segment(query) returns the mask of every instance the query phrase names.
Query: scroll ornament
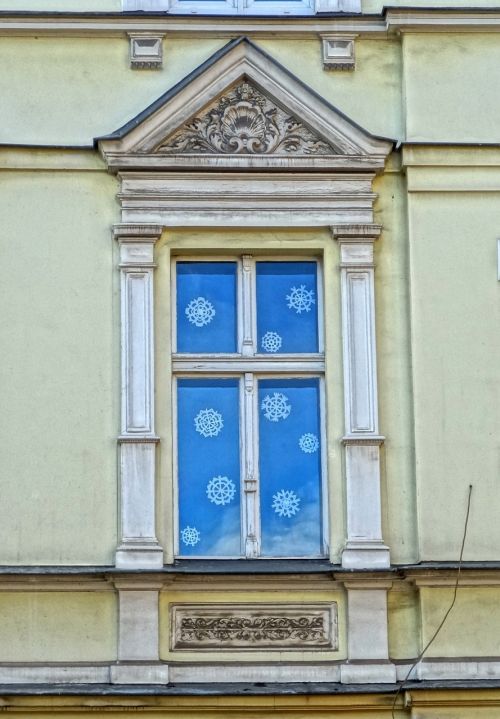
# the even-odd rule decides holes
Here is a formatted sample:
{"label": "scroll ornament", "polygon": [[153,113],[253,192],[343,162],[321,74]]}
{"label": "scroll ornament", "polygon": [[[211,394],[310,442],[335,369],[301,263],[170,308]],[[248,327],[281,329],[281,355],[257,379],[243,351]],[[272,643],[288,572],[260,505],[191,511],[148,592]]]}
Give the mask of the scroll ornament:
{"label": "scroll ornament", "polygon": [[334,147],[315,135],[298,120],[277,107],[246,80],[221,98],[201,115],[190,120],[157,148],[157,153],[174,154],[262,154],[279,153],[299,155],[327,155],[338,154]]}

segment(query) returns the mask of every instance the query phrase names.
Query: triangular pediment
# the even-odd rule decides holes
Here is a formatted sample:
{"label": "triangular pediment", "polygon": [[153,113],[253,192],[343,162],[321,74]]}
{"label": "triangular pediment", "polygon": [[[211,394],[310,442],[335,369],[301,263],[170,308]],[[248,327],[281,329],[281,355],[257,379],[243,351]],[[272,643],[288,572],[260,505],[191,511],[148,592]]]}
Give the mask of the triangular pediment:
{"label": "triangular pediment", "polygon": [[121,129],[108,136],[99,139],[99,145],[110,169],[153,169],[258,168],[288,170],[305,169],[364,169],[371,171],[382,166],[392,147],[392,141],[373,137],[324,100],[278,63],[245,37],[229,44]]}
{"label": "triangular pediment", "polygon": [[173,154],[240,154],[265,155],[283,153],[291,156],[304,155],[324,155],[339,154],[339,150],[319,135],[311,130],[295,116],[282,109],[248,80],[244,79],[185,123],[154,150],[158,153]]}

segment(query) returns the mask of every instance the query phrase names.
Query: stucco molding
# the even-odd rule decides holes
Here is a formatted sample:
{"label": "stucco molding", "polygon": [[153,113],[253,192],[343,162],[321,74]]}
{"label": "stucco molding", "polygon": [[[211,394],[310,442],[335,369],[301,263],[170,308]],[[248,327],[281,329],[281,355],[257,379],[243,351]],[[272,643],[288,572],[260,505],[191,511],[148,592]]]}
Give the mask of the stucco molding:
{"label": "stucco molding", "polygon": [[175,604],[171,606],[171,646],[173,650],[212,650],[216,648],[255,650],[263,649],[281,651],[293,649],[338,649],[337,602],[332,602],[327,604],[312,604],[304,603],[300,605],[284,604],[267,605],[263,604]]}
{"label": "stucco molding", "polygon": [[119,267],[121,279],[121,429],[118,441],[120,452],[120,533],[121,539],[116,551],[116,566],[124,568],[153,568],[163,566],[163,552],[156,535],[156,490],[155,477],[157,437],[154,426],[154,371],[153,298],[154,245],[161,233],[161,227],[142,224],[133,227],[123,224],[115,226],[113,234],[119,245]]}
{"label": "stucco molding", "polygon": [[345,457],[347,538],[341,564],[347,568],[390,567],[389,549],[383,540],[380,477],[380,449],[383,439],[379,431],[376,350],[374,253],[373,242],[380,235],[381,227],[374,225],[361,228],[354,224],[347,227],[340,225],[331,227],[333,236],[339,244],[341,281],[345,435],[343,439]]}
{"label": "stucco molding", "polygon": [[[122,169],[155,170],[214,168],[220,171],[237,167],[275,169],[293,172],[300,168],[312,170],[382,169],[394,143],[370,135],[323,99],[276,61],[246,38],[242,37],[228,44],[129,123],[110,135],[98,139],[98,145],[111,172]],[[234,108],[237,103],[250,124],[246,131],[231,129],[228,106]],[[193,148],[187,144],[186,132],[200,135],[207,121],[217,127]],[[252,103],[233,96],[248,86],[253,97]],[[300,129],[300,142],[286,145],[292,134],[290,124]],[[248,138],[257,131],[257,125],[260,133],[257,141],[241,145],[243,134]],[[179,136],[182,132],[185,142],[172,143],[170,138]],[[266,115],[255,101],[256,95],[266,108]],[[218,147],[213,144],[218,131],[221,138]],[[215,152],[205,155],[207,147]],[[225,129],[229,140],[223,141]],[[270,112],[276,119],[273,125]]]}
{"label": "stucco molding", "polygon": [[158,14],[82,13],[84,12],[48,13],[33,12],[17,13],[10,11],[0,12],[0,34],[52,34],[69,35],[80,34],[122,37],[129,32],[169,33],[192,37],[207,36],[228,38],[243,34],[255,37],[270,35],[284,37],[316,37],[321,33],[353,33],[381,39],[407,32],[445,33],[450,32],[500,32],[500,11],[496,8],[452,8],[390,8],[380,15],[368,16],[361,14],[337,16],[256,17],[231,15],[215,17],[191,15],[187,17]]}
{"label": "stucco molding", "polygon": [[[122,221],[114,230],[119,243],[122,280],[122,437],[154,437],[153,303],[154,245],[163,228],[175,226],[318,227],[330,226],[339,245],[342,288],[346,437],[358,438],[364,442],[345,442],[348,534],[342,565],[351,568],[388,568],[390,556],[381,536],[380,471],[376,369],[373,242],[382,229],[373,222],[373,178],[382,170],[393,143],[374,137],[339,112],[246,38],[240,38],[223,48],[127,125],[98,142],[110,172],[119,172]],[[121,496],[122,540],[116,556],[117,567],[152,569],[163,561],[155,530],[155,443],[121,441]]]}

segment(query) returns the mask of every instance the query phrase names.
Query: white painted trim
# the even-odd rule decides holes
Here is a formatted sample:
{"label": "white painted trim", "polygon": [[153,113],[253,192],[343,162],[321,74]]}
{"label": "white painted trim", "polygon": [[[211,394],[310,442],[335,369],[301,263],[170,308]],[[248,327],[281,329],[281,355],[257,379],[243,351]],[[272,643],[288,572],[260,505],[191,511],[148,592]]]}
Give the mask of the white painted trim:
{"label": "white painted trim", "polygon": [[339,241],[341,280],[343,364],[344,371],[345,454],[347,537],[342,559],[343,566],[347,568],[380,568],[390,566],[389,551],[382,538],[382,528],[380,478],[380,446],[382,439],[379,434],[375,332],[375,308],[373,242],[379,232],[379,227],[360,227],[354,225],[332,228],[334,236]]}
{"label": "white painted trim", "polygon": [[121,540],[116,553],[116,566],[123,568],[154,568],[163,566],[163,553],[156,536],[155,497],[155,459],[157,438],[154,427],[154,386],[153,288],[154,244],[162,232],[160,227],[145,225],[117,225],[114,232],[119,244],[119,264],[121,276],[121,364],[122,370],[121,401],[121,432],[119,437],[120,457],[120,530]]}
{"label": "white painted trim", "polygon": [[107,684],[110,680],[110,664],[52,664],[42,665],[1,663],[0,668],[0,684],[83,684]]}
{"label": "white painted trim", "polygon": [[355,70],[355,42],[356,34],[348,33],[321,33],[323,67],[327,70]]}
{"label": "white painted trim", "polygon": [[245,509],[243,513],[244,549],[244,556],[248,559],[257,558],[260,554],[261,544],[260,540],[261,536],[260,514],[259,510],[260,504],[259,457],[258,429],[257,384],[254,373],[244,373],[241,404],[242,408],[241,436],[240,441],[242,448],[242,494],[241,507]]}
{"label": "white painted trim", "polygon": [[[297,36],[313,38],[320,33],[347,32],[365,34],[372,38],[385,39],[389,36],[396,36],[401,32],[415,31],[421,33],[480,32],[495,33],[500,31],[500,13],[487,8],[453,10],[437,7],[433,9],[388,9],[384,16],[368,16],[361,14],[356,17],[346,17],[318,18],[313,15],[296,17],[267,18],[229,15],[222,17],[214,17],[195,15],[186,18],[174,15],[144,16],[109,16],[97,17],[80,13],[80,17],[62,17],[55,14],[44,15],[31,12],[26,17],[5,14],[0,19],[0,35],[24,34],[33,35],[57,34],[69,36],[76,34],[122,36],[127,32],[165,32],[193,37],[205,36],[231,38],[242,35],[278,35],[282,38]],[[341,0],[344,12],[356,12],[355,5],[359,0]],[[127,0],[130,4],[130,11],[135,0]],[[353,7],[350,11],[347,3]],[[158,0],[165,3],[169,0]]]}
{"label": "white painted trim", "polygon": [[373,684],[384,683],[391,684],[396,682],[396,670],[394,664],[388,662],[373,662],[367,663],[359,662],[353,663],[349,662],[341,666],[341,683],[348,684]]}
{"label": "white painted trim", "polygon": [[174,683],[196,683],[233,682],[275,682],[279,683],[300,682],[339,682],[341,678],[341,669],[339,664],[331,662],[321,664],[315,663],[292,663],[281,662],[270,664],[261,664],[241,663],[237,665],[221,664],[202,664],[196,665],[182,664],[170,665],[170,681]]}
{"label": "white painted trim", "polygon": [[161,663],[141,663],[137,664],[133,663],[119,664],[110,666],[110,684],[133,684],[137,685],[146,684],[157,684],[161,685],[168,684],[169,680],[169,668],[167,664]]}
{"label": "white painted trim", "polygon": [[[261,2],[254,0],[215,0],[198,2],[194,0],[122,0],[122,10],[127,11],[162,11],[174,14],[201,14],[248,15],[254,14],[263,15],[274,15],[278,14],[289,15],[310,15],[314,13],[310,0],[286,0],[271,2]],[[329,2],[335,6],[334,11],[343,10],[343,4],[355,2],[359,0],[333,0]]]}
{"label": "white painted trim", "polygon": [[132,585],[130,588],[119,588],[118,592],[119,612],[118,661],[159,661],[159,589],[145,589],[137,588]]}
{"label": "white painted trim", "polygon": [[[283,662],[270,664],[249,662],[234,664],[209,662],[192,664],[188,663],[167,664],[160,662],[131,662],[92,664],[47,664],[37,665],[22,663],[0,663],[0,684],[39,684],[144,684],[234,682],[269,682],[286,683],[290,682],[339,683],[385,683],[404,680],[411,665],[410,661],[395,665],[389,662],[337,661],[329,659],[324,661],[301,663]],[[457,658],[441,660],[431,659],[420,663],[409,678],[431,681],[474,680],[498,680],[500,676],[500,657],[485,659],[478,657]]]}
{"label": "white painted trim", "polygon": [[[321,227],[343,223],[366,225],[372,224],[374,194],[371,186],[375,173],[372,168],[347,173],[331,172],[326,175],[306,174],[298,167],[294,174],[277,173],[272,175],[261,171],[252,173],[205,172],[176,173],[160,171],[138,172],[125,171],[121,173],[121,186],[120,199],[123,220],[132,223],[155,223],[167,226],[244,226],[257,227],[280,226]],[[260,158],[245,159],[237,157],[234,162],[255,165]],[[296,166],[298,161],[287,158],[288,166]],[[202,163],[211,156],[199,157]],[[225,155],[224,164],[232,159]]]}

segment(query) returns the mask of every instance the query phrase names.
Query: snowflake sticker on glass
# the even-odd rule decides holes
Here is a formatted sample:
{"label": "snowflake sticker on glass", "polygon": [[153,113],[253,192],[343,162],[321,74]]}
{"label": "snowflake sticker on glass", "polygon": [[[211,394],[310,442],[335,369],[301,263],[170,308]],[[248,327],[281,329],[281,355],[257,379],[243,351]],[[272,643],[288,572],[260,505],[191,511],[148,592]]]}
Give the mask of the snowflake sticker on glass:
{"label": "snowflake sticker on glass", "polygon": [[271,395],[266,395],[262,401],[261,408],[263,410],[265,418],[272,422],[277,422],[286,419],[290,414],[292,408],[288,401],[288,397],[281,393],[275,392]]}
{"label": "snowflake sticker on glass", "polygon": [[275,512],[281,517],[285,517],[289,518],[295,515],[300,509],[300,498],[291,490],[282,490],[273,495],[273,502],[272,506]]}
{"label": "snowflake sticker on glass", "polygon": [[217,505],[225,505],[231,502],[234,498],[236,490],[234,482],[230,479],[228,477],[219,475],[220,476],[213,477],[208,483],[206,491],[208,498],[211,502]]}
{"label": "snowflake sticker on glass", "polygon": [[314,292],[315,291],[307,289],[305,285],[301,284],[299,287],[293,286],[290,291],[290,294],[286,296],[288,303],[288,308],[294,310],[297,314],[301,314],[304,311],[309,313],[314,303],[315,305]]}
{"label": "snowflake sticker on glass", "polygon": [[223,427],[223,419],[221,414],[212,408],[207,408],[200,411],[195,417],[194,422],[196,431],[204,437],[214,437],[219,434]]}
{"label": "snowflake sticker on glass", "polygon": [[214,318],[216,313],[212,303],[203,297],[200,296],[191,300],[185,309],[185,313],[190,323],[200,328],[210,323]]}
{"label": "snowflake sticker on glass", "polygon": [[309,454],[314,453],[318,450],[319,446],[319,442],[317,436],[311,433],[305,433],[300,437],[299,442],[299,446],[302,451]]}
{"label": "snowflake sticker on glass", "polygon": [[200,540],[201,536],[199,531],[195,527],[187,526],[181,530],[181,539],[184,544],[188,546],[195,546]]}
{"label": "snowflake sticker on glass", "polygon": [[278,352],[281,348],[282,344],[282,340],[281,336],[277,333],[273,331],[267,331],[263,336],[261,342],[262,348],[265,352],[274,353]]}

